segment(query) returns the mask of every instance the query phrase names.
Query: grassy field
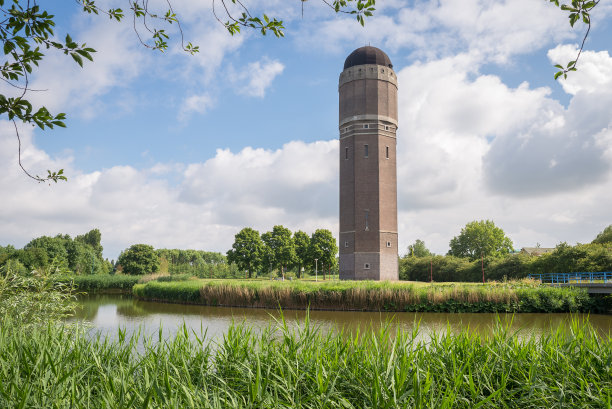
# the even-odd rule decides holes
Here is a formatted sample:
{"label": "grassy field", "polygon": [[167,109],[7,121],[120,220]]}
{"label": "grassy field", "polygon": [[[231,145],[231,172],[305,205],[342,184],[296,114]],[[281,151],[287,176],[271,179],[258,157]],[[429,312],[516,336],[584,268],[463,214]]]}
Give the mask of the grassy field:
{"label": "grassy field", "polygon": [[598,304],[582,289],[544,287],[529,281],[481,284],[465,283],[451,283],[437,284],[396,282],[346,281],[318,281],[224,280],[190,280],[170,283],[155,281],[134,285],[133,293],[138,299],[220,306],[230,306],[299,309],[363,310],[376,311],[428,311],[451,312],[552,312],[597,311]]}
{"label": "grassy field", "polygon": [[184,328],[175,338],[139,340],[120,333],[117,341],[93,339],[83,330],[53,325],[25,328],[0,316],[0,408],[338,408],[608,408],[612,402],[612,340],[609,336],[599,337],[589,325],[575,321],[570,330],[536,338],[520,340],[500,325],[488,338],[466,332],[438,336],[426,341],[418,341],[418,332],[391,332],[387,326],[378,332],[366,331],[350,335],[319,331],[306,322],[299,329],[278,323],[278,328],[260,332],[241,326],[233,327],[214,344]]}

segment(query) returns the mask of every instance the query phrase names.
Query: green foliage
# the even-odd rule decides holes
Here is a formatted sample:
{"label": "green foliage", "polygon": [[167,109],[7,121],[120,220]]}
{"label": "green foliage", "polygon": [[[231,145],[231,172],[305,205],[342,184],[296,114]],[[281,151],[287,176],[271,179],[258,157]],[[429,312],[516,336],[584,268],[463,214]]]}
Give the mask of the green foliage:
{"label": "green foliage", "polygon": [[[528,274],[612,271],[612,244],[579,244],[575,246],[570,246],[565,243],[560,243],[553,252],[539,256],[530,256],[526,254],[510,254],[503,257],[484,257],[485,279],[491,281],[515,280],[525,278]],[[482,280],[481,261],[477,259],[473,261],[452,256],[438,256],[419,258],[406,256],[399,261],[401,280],[416,281],[430,281],[430,272],[433,265],[433,282],[477,282]]]}
{"label": "green foliage", "polygon": [[428,285],[366,281],[331,281],[323,282],[256,280],[193,280],[169,283],[158,280],[134,286],[134,296],[145,300],[212,305],[273,308],[353,310],[384,311],[459,312],[573,312],[604,311],[606,307],[601,300],[591,299],[583,289],[563,288],[552,288],[535,285],[531,282],[511,282],[503,284],[494,283],[485,285],[461,283]]}
{"label": "green foliage", "polygon": [[297,278],[301,278],[301,271],[303,267],[311,262],[309,253],[310,247],[310,238],[305,232],[297,230],[294,234],[293,238],[295,246],[296,259],[297,267]]}
{"label": "green foliage", "polygon": [[118,260],[118,264],[121,265],[124,273],[132,275],[140,275],[153,273],[158,271],[159,267],[159,258],[152,246],[144,244],[134,244],[120,254]]}
{"label": "green foliage", "polygon": [[112,271],[112,264],[102,258],[101,236],[98,229],[94,229],[89,232],[72,240],[70,236],[58,234],[54,237],[44,236],[33,239],[21,249],[17,250],[9,246],[0,251],[0,267],[10,260],[19,261],[29,273],[34,270],[47,270],[52,273],[65,273],[71,271],[77,274],[106,274]]}
{"label": "green foliage", "polygon": [[236,264],[239,269],[248,273],[248,277],[250,278],[261,268],[264,252],[264,244],[261,239],[259,232],[249,227],[245,227],[235,235],[235,239],[231,249],[227,253],[227,258],[228,262]]}
{"label": "green foliage", "polygon": [[599,0],[573,0],[568,4],[561,4],[559,0],[550,0],[548,1],[567,13],[570,26],[573,27],[579,21],[585,24],[587,28],[575,60],[568,62],[565,67],[559,64],[554,66],[560,70],[553,75],[555,80],[562,76],[565,80],[569,72],[577,70],[577,64],[580,57],[591,28],[591,11],[599,2]]}
{"label": "green foliage", "polygon": [[175,249],[157,249],[155,251],[160,260],[160,266],[158,271],[162,273],[179,274],[188,274],[200,277],[211,277],[220,275],[233,273],[232,267],[228,266],[226,257],[220,253],[189,249],[185,250]]}
{"label": "green foliage", "polygon": [[83,243],[91,247],[95,253],[96,257],[102,259],[103,248],[101,244],[101,234],[98,228],[91,230],[85,234],[77,236],[74,241]]}
{"label": "green foliage", "polygon": [[326,267],[328,272],[336,269],[337,263],[336,256],[338,252],[338,247],[335,239],[331,231],[324,229],[317,229],[311,236],[309,251],[310,258],[309,262],[314,268],[315,260],[316,258],[318,260],[317,265],[323,272]]}
{"label": "green foliage", "polygon": [[432,254],[427,248],[425,245],[424,241],[417,239],[414,244],[409,245],[407,255],[413,257],[427,257],[432,256]]}
{"label": "green foliage", "polygon": [[277,268],[283,276],[285,268],[293,265],[297,259],[295,248],[295,244],[293,240],[291,231],[287,228],[281,225],[276,225],[271,232],[264,233],[261,238],[264,244],[264,253],[263,262],[264,266],[269,266],[273,268]]}
{"label": "green foliage", "polygon": [[61,283],[72,286],[77,290],[90,293],[97,292],[120,292],[131,293],[133,286],[140,280],[141,276],[121,275],[97,274],[95,275],[83,275],[79,276],[69,275],[60,275],[52,277],[53,281],[57,283]]}
{"label": "green foliage", "polygon": [[598,234],[596,238],[591,242],[594,244],[601,244],[612,243],[612,225],[608,225],[603,231]]}
{"label": "green foliage", "polygon": [[55,282],[47,275],[36,273],[26,277],[22,276],[11,270],[6,266],[0,267],[0,329],[11,320],[23,328],[38,324],[46,324],[63,318],[70,314],[76,306],[72,293],[73,289],[70,285]]}
{"label": "green foliage", "polygon": [[507,254],[513,250],[512,241],[506,237],[504,231],[500,228],[496,227],[492,220],[482,220],[480,221],[473,221],[467,224],[461,231],[461,233],[450,241],[450,250],[448,254],[459,257],[466,257],[473,261],[482,255],[487,256],[502,256]]}
{"label": "green foliage", "polygon": [[0,326],[0,371],[2,375],[0,406],[7,408],[195,408],[473,408],[605,408],[609,406],[612,375],[608,363],[612,361],[612,339],[597,333],[588,323],[573,319],[569,329],[560,329],[551,334],[520,338],[500,322],[487,337],[464,329],[457,333],[447,331],[430,338],[418,331],[394,330],[392,325],[383,325],[382,329],[351,333],[330,331],[313,326],[307,319],[302,325],[291,326],[281,319],[273,327],[260,331],[242,325],[232,326],[221,338],[212,340],[183,326],[174,337],[157,336],[144,339],[139,335],[130,338],[121,329],[113,340],[93,337],[83,328],[48,327],[27,331],[18,325]]}
{"label": "green foliage", "polygon": [[168,301],[182,303],[197,303],[200,298],[201,281],[187,280],[185,281],[166,282],[156,281],[152,281],[145,284],[138,284],[133,287],[133,295],[142,299],[158,301]]}

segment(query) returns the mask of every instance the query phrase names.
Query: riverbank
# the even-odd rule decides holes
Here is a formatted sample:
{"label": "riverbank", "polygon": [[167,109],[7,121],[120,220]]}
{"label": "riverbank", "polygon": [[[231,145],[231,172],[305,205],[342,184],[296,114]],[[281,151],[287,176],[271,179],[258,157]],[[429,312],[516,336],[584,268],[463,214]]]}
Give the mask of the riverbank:
{"label": "riverbank", "polygon": [[378,331],[362,331],[351,334],[317,330],[306,320],[300,327],[285,325],[281,318],[277,328],[261,332],[244,326],[231,327],[214,345],[208,339],[185,328],[163,342],[145,341],[119,334],[115,341],[88,336],[86,330],[65,326],[44,325],[25,328],[18,323],[10,323],[5,316],[0,327],[0,372],[3,376],[0,392],[0,407],[95,407],[124,408],[128,407],[295,408],[498,407],[526,408],[541,407],[609,407],[612,374],[605,362],[612,362],[612,339],[608,336],[599,337],[586,322],[573,321],[571,330],[520,340],[506,327],[498,326],[490,336],[477,336],[466,329],[458,334],[441,334],[428,340],[419,340],[418,330],[392,332],[387,325]]}
{"label": "riverbank", "polygon": [[145,284],[136,284],[133,288],[134,297],[142,300],[214,306],[297,309],[375,311],[435,312],[600,312],[606,309],[601,300],[589,297],[584,289],[547,287],[528,281],[480,284],[466,283],[448,283],[440,284],[393,282],[335,281],[322,282],[230,280],[189,280],[177,282],[164,282],[152,281]]}
{"label": "riverbank", "polygon": [[120,294],[132,294],[133,286],[142,280],[143,276],[97,274],[93,275],[62,275],[51,277],[54,282],[72,286],[78,292],[97,293]]}

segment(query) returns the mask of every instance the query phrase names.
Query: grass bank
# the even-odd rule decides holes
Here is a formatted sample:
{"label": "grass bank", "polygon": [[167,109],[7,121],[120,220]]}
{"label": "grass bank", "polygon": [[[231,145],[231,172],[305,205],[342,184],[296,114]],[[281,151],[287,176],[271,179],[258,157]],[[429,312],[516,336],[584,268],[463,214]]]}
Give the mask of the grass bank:
{"label": "grass bank", "polygon": [[427,284],[421,283],[359,282],[339,281],[324,282],[229,280],[192,280],[191,281],[164,283],[155,281],[134,285],[133,292],[136,297],[146,300],[220,306],[298,309],[314,309],[427,312],[597,312],[599,307],[597,301],[589,297],[584,289],[543,287],[527,281],[507,283],[490,283],[485,285],[464,283]]}
{"label": "grass bank", "polygon": [[571,329],[536,338],[520,340],[501,326],[487,337],[468,333],[442,335],[427,342],[417,340],[418,332],[364,331],[356,335],[321,332],[307,323],[299,328],[284,326],[259,333],[242,326],[233,327],[213,345],[203,337],[197,337],[184,327],[175,338],[147,340],[143,343],[120,333],[117,341],[93,339],[82,330],[50,325],[25,330],[0,318],[0,407],[89,408],[413,408],[530,408],[565,407],[608,408],[612,399],[612,341],[609,336],[599,337],[589,325],[575,321]]}
{"label": "grass bank", "polygon": [[53,277],[53,281],[74,286],[76,290],[80,292],[99,293],[132,293],[132,288],[143,276],[137,276],[114,274],[116,275],[102,274],[94,275],[63,275]]}

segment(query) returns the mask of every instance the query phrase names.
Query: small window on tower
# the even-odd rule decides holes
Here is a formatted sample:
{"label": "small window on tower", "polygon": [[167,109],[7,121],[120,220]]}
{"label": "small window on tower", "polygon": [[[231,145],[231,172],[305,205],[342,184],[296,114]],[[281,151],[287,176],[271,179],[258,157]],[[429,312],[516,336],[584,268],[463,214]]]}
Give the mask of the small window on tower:
{"label": "small window on tower", "polygon": [[364,269],[368,270],[369,268],[370,270],[370,265],[369,263],[365,263],[364,265]]}
{"label": "small window on tower", "polygon": [[387,125],[385,125],[384,128],[385,131],[389,131],[390,129],[391,128]]}
{"label": "small window on tower", "polygon": [[347,147],[345,147],[345,160],[348,160],[348,154],[349,148]]}
{"label": "small window on tower", "polygon": [[386,146],[386,159],[389,159],[389,146]]}
{"label": "small window on tower", "polygon": [[345,241],[344,245],[345,243],[345,248],[348,248],[349,247],[349,243],[350,242],[346,241]]}
{"label": "small window on tower", "polygon": [[389,249],[391,247],[391,243],[392,242],[388,241],[387,240],[386,245]]}
{"label": "small window on tower", "polygon": [[365,231],[369,231],[369,220],[368,222],[369,214],[369,210],[365,210]]}
{"label": "small window on tower", "polygon": [[364,146],[364,157],[367,158],[368,158],[369,154],[369,147],[366,143]]}
{"label": "small window on tower", "polygon": [[369,124],[363,124],[363,128],[366,129],[370,128],[369,127]]}

